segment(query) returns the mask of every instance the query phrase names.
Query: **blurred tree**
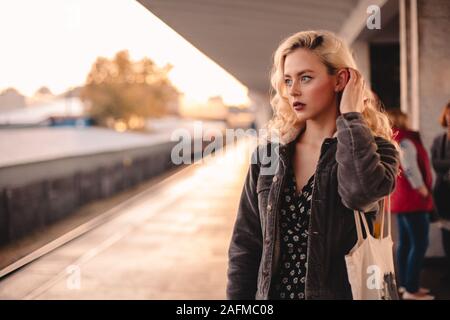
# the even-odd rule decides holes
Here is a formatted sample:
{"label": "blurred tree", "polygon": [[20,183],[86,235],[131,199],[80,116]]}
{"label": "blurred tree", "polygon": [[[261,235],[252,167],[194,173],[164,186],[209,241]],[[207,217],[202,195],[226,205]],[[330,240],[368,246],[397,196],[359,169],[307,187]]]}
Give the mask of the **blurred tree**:
{"label": "blurred tree", "polygon": [[119,51],[111,61],[100,56],[93,65],[89,74],[85,85],[81,91],[80,97],[86,103],[88,112],[99,124],[115,128],[120,123],[119,129],[142,129],[145,125],[145,118],[152,117],[159,117],[168,113],[166,106],[178,100],[179,93],[167,78],[172,66],[168,65],[162,68],[155,65],[153,61],[147,58],[135,62],[131,61],[127,51]]}
{"label": "blurred tree", "polygon": [[60,96],[64,98],[79,97],[80,97],[80,95],[82,87],[78,86],[74,86],[76,87],[70,87],[67,91],[63,92]]}
{"label": "blurred tree", "polygon": [[30,106],[39,105],[43,103],[47,103],[53,100],[55,97],[48,87],[44,86],[42,86],[36,91],[30,99],[28,99],[29,103],[27,104]]}
{"label": "blurred tree", "polygon": [[40,88],[35,92],[35,95],[53,95],[53,94],[49,88],[45,86],[44,86]]}

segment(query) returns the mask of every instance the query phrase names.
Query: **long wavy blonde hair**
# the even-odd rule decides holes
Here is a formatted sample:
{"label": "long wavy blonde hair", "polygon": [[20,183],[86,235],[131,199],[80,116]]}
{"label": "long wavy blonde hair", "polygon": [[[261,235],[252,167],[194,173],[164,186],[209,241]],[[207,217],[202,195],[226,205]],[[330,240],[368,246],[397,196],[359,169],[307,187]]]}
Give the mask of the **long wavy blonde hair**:
{"label": "long wavy blonde hair", "polygon": [[[338,37],[334,33],[327,31],[303,31],[294,34],[283,40],[275,52],[273,58],[273,64],[271,72],[271,98],[270,102],[273,110],[273,117],[267,124],[267,130],[269,135],[268,139],[277,138],[280,143],[285,144],[293,140],[305,126],[305,123],[298,120],[296,116],[295,112],[289,104],[286,94],[286,89],[284,81],[284,64],[286,56],[297,49],[302,48],[310,50],[318,56],[327,68],[328,74],[333,75],[341,68],[350,68],[357,69],[355,61],[348,46]],[[373,134],[393,142],[392,131],[389,120],[379,99],[368,87],[363,95],[369,99],[365,102],[365,109],[362,114]]]}

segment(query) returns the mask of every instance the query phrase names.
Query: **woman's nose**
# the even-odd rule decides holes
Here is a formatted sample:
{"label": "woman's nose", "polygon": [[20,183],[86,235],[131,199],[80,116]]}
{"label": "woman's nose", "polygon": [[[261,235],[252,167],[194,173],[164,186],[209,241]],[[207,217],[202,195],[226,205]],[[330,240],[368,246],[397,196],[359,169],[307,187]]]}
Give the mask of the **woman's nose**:
{"label": "woman's nose", "polygon": [[289,90],[289,94],[292,96],[296,96],[301,95],[301,91],[300,87],[297,82],[294,81],[290,87]]}

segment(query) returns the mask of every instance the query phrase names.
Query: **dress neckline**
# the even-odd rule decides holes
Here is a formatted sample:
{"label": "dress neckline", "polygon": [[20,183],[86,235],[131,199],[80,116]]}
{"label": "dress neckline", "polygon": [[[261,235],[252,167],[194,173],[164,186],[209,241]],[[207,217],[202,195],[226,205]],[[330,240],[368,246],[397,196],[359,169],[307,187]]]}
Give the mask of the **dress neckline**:
{"label": "dress neckline", "polygon": [[305,185],[303,186],[302,187],[300,191],[297,189],[296,178],[295,173],[291,165],[290,171],[292,172],[290,172],[292,179],[294,187],[294,194],[298,197],[299,197],[304,193],[305,189],[311,185],[314,178],[315,174],[311,175],[311,176],[307,181]]}

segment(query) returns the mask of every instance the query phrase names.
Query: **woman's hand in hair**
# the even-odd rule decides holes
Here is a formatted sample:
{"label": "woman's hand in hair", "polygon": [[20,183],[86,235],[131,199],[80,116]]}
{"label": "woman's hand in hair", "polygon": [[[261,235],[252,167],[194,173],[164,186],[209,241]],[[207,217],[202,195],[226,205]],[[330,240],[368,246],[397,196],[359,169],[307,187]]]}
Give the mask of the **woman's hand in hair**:
{"label": "woman's hand in hair", "polygon": [[340,110],[341,114],[352,112],[363,112],[364,108],[365,96],[365,82],[361,74],[356,70],[348,67],[349,74],[350,76],[348,81],[344,88],[340,104]]}

